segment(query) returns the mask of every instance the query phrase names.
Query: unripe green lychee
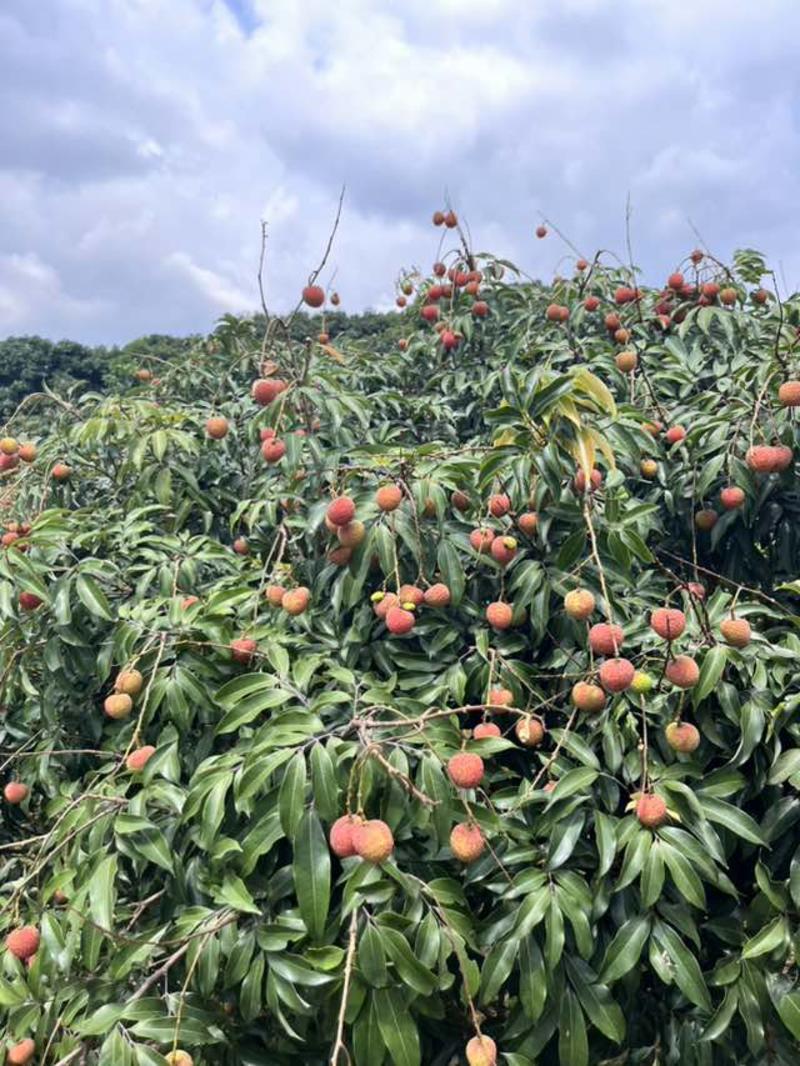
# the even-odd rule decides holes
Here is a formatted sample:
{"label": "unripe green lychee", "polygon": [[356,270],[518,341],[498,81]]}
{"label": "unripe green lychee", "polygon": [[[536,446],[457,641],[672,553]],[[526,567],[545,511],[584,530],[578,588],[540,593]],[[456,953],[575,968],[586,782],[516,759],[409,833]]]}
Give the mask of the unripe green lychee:
{"label": "unripe green lychee", "polygon": [[637,694],[647,694],[653,689],[655,682],[651,675],[644,671],[636,671],[630,686],[631,690]]}

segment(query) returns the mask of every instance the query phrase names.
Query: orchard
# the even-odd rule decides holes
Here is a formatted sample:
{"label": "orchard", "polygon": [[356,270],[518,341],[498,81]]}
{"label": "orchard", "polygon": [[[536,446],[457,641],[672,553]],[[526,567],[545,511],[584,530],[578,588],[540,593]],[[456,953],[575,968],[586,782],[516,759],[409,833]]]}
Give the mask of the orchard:
{"label": "orchard", "polygon": [[[394,322],[375,340],[331,334],[326,314],[341,301],[314,272],[296,291],[313,316],[306,340],[294,340],[287,318],[226,318],[188,354],[148,355],[119,395],[46,393],[20,405],[0,439],[0,500],[5,528],[0,559],[0,761],[3,795],[0,811],[0,1038],[7,1063],[49,1066],[699,1066],[796,1064],[800,1053],[798,914],[800,907],[800,504],[795,407],[800,405],[800,298],[781,299],[761,255],[742,250],[729,265],[696,248],[653,289],[615,258],[568,250],[550,286],[528,281],[508,262],[473,253],[454,210],[433,214],[430,273],[400,273]],[[542,223],[530,238],[557,243],[558,229]]]}

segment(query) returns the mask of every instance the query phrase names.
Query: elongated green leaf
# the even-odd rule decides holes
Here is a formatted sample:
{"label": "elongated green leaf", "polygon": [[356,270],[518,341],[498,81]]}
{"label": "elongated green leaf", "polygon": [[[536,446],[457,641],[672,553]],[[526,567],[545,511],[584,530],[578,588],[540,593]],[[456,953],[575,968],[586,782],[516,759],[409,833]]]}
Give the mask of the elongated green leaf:
{"label": "elongated green leaf", "polygon": [[331,873],[330,851],[316,811],[311,810],[304,814],[295,832],[293,869],[294,883],[301,915],[311,938],[320,941],[324,935],[330,901]]}

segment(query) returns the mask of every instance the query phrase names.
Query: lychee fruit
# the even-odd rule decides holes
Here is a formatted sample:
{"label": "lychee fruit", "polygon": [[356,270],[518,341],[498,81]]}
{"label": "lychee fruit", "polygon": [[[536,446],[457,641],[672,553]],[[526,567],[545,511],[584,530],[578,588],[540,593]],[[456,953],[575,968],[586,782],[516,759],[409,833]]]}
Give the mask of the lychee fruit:
{"label": "lychee fruit", "polygon": [[246,664],[250,663],[257,648],[257,642],[251,638],[239,638],[231,642],[229,646],[231,651],[233,660],[238,663],[242,664]]}
{"label": "lychee fruit", "polygon": [[403,497],[402,489],[397,485],[391,484],[382,486],[378,489],[375,495],[375,501],[380,511],[389,512],[393,511],[401,504]]}
{"label": "lychee fruit", "polygon": [[769,293],[761,287],[753,292],[752,298],[755,303],[759,305],[764,305],[767,301],[769,297]]}
{"label": "lychee fruit", "polygon": [[[444,212],[438,210],[433,213],[432,217],[432,221],[435,226],[439,226],[443,225],[445,218]],[[444,270],[441,272],[444,273]]]}
{"label": "lychee fruit", "polygon": [[142,771],[156,750],[155,746],[149,745],[145,745],[132,752],[126,759],[126,767],[129,772],[137,773]]}
{"label": "lychee fruit", "polygon": [[221,416],[216,416],[208,419],[205,426],[207,435],[211,438],[217,440],[222,439],[228,434],[229,426],[227,419]]}
{"label": "lychee fruit", "polygon": [[[573,485],[576,493],[582,494],[586,491],[587,485],[586,477],[582,468],[578,468],[574,478]],[[591,492],[597,491],[600,487],[602,483],[602,472],[594,467],[591,472],[590,479]]]}
{"label": "lychee fruit", "polygon": [[393,593],[388,593],[378,592],[373,595],[372,601],[374,605],[373,610],[377,617],[384,620],[388,611],[394,607],[399,606],[399,598]]}
{"label": "lychee fruit", "polygon": [[473,823],[460,823],[454,827],[450,835],[450,846],[455,858],[465,864],[473,863],[482,855],[486,846],[486,840],[480,828]]}
{"label": "lychee fruit", "polygon": [[470,500],[468,495],[459,490],[454,490],[451,496],[451,503],[454,508],[460,512],[464,512],[470,508]]}
{"label": "lychee fruit", "polygon": [[37,453],[37,448],[35,444],[31,443],[24,443],[19,446],[18,456],[23,462],[30,463],[36,459]]}
{"label": "lychee fruit", "polygon": [[140,693],[144,684],[144,677],[138,669],[122,670],[115,679],[114,686],[114,691],[118,693],[125,693],[132,697],[134,697]]}
{"label": "lychee fruit", "polygon": [[424,594],[424,603],[428,606],[436,608],[442,608],[449,605],[451,598],[450,588],[443,583],[436,583],[427,589]]}
{"label": "lychee fruit", "polygon": [[484,764],[482,758],[474,752],[460,752],[450,758],[447,764],[447,772],[452,782],[456,787],[464,789],[474,789],[479,785],[484,775]]}
{"label": "lychee fruit", "polygon": [[489,690],[487,698],[487,704],[494,707],[508,707],[513,705],[514,699],[513,693],[509,689],[502,687],[496,687]]}
{"label": "lychee fruit", "polygon": [[37,952],[40,941],[40,935],[38,930],[35,926],[27,925],[14,930],[6,937],[5,946],[9,952],[21,961],[26,961]]}
{"label": "lychee fruit", "polygon": [[489,510],[492,516],[497,518],[505,516],[509,512],[511,505],[510,499],[506,493],[492,495],[489,500]]}
{"label": "lychee fruit", "polygon": [[615,656],[623,643],[624,636],[622,628],[616,624],[598,623],[591,627],[589,634],[589,642],[592,652],[597,655],[610,656]]}
{"label": "lychee fruit", "polygon": [[495,537],[491,543],[490,548],[490,552],[495,561],[502,566],[508,565],[515,557],[517,549],[517,541],[512,537]]}
{"label": "lychee fruit", "polygon": [[658,473],[658,464],[656,460],[647,458],[649,459],[643,459],[640,464],[640,471],[643,477],[649,480],[654,479]]}
{"label": "lychee fruit", "polygon": [[595,295],[589,295],[584,302],[584,307],[587,311],[592,312],[596,311],[600,305],[600,299]]}
{"label": "lychee fruit", "polygon": [[525,715],[517,720],[515,727],[515,733],[520,743],[526,747],[536,747],[543,741],[545,734],[545,727],[543,722],[540,718],[530,715]]}
{"label": "lychee fruit", "polygon": [[646,694],[651,691],[655,684],[653,677],[645,671],[636,671],[630,687],[631,691],[637,694],[642,695]]}
{"label": "lychee fruit", "polygon": [[273,438],[262,443],[261,452],[263,459],[269,464],[279,463],[286,453],[286,446],[284,442],[277,438]]}
{"label": "lychee fruit", "polygon": [[602,687],[586,682],[578,682],[572,687],[571,698],[574,706],[581,711],[589,713],[595,713],[601,710],[605,705],[606,697]]}
{"label": "lychee fruit", "polygon": [[744,648],[750,643],[751,637],[751,628],[748,622],[742,618],[726,618],[720,624],[720,633],[727,644],[736,648]]}
{"label": "lychee fruit", "polygon": [[595,608],[595,598],[591,591],[581,588],[569,591],[564,598],[564,608],[567,615],[574,619],[581,621],[585,620],[591,615]]}
{"label": "lychee fruit", "polygon": [[356,854],[366,861],[376,864],[380,864],[390,857],[394,849],[394,839],[391,829],[384,821],[375,819],[354,825],[352,832],[352,842]]}
{"label": "lychee fruit", "polygon": [[166,1054],[165,1059],[167,1066],[194,1066],[194,1061],[190,1054],[183,1050],[177,1049]]}
{"label": "lychee fruit", "polygon": [[669,276],[667,283],[668,288],[678,292],[682,289],[685,282],[683,274],[676,272]]}
{"label": "lychee fruit", "polygon": [[244,537],[237,537],[233,542],[233,550],[236,554],[243,555],[248,555],[250,550],[248,540]]}
{"label": "lychee fruit", "polygon": [[17,454],[19,447],[18,443],[15,438],[9,437],[0,438],[0,449],[4,454],[11,455]]}
{"label": "lychee fruit", "polygon": [[308,607],[310,600],[310,590],[304,586],[299,586],[284,593],[282,601],[282,608],[291,616],[297,616],[303,613]]}
{"label": "lychee fruit", "polygon": [[481,722],[474,727],[473,732],[473,738],[477,740],[498,737],[502,735],[499,726],[492,722]]}
{"label": "lychee fruit", "polygon": [[412,631],[416,622],[415,616],[411,611],[399,606],[393,606],[387,612],[385,618],[385,623],[389,632],[394,635],[404,635]]}
{"label": "lychee fruit", "polygon": [[469,538],[470,545],[476,552],[481,553],[488,552],[495,537],[494,531],[488,528],[480,528],[471,531]]}
{"label": "lychee fruit", "polygon": [[29,794],[29,789],[27,785],[19,781],[11,781],[6,784],[3,793],[6,802],[12,805],[17,805],[23,802]]}
{"label": "lychee fruit", "polygon": [[722,489],[720,493],[720,503],[725,510],[733,510],[743,505],[746,499],[746,495],[743,489],[737,486],[730,486]]}
{"label": "lychee fruit", "polygon": [[692,753],[700,746],[701,737],[698,729],[692,723],[672,721],[665,727],[665,735],[668,745],[674,750],[681,753]]}
{"label": "lychee fruit", "polygon": [[615,358],[615,363],[619,371],[623,373],[629,373],[636,369],[638,362],[638,357],[635,351],[624,351],[617,354]]}
{"label": "lychee fruit", "polygon": [[445,215],[444,219],[444,223],[447,228],[455,228],[458,224],[458,220],[457,216],[455,212],[450,209]]}
{"label": "lychee fruit", "polygon": [[351,548],[356,547],[365,539],[366,533],[366,527],[363,522],[355,519],[345,525],[337,527],[337,539],[342,546]]}
{"label": "lychee fruit", "polygon": [[364,821],[359,816],[348,814],[337,819],[332,825],[329,836],[330,849],[340,858],[346,858],[354,856],[356,852],[353,836],[354,829]]}
{"label": "lychee fruit", "polygon": [[535,536],[538,526],[539,519],[537,512],[526,512],[518,516],[517,521],[517,525],[522,533],[529,537]]}
{"label": "lychee fruit", "polygon": [[785,407],[795,407],[800,406],[800,380],[791,380],[783,383],[779,388],[778,395],[779,403]]}
{"label": "lychee fruit", "polygon": [[275,584],[269,584],[265,591],[265,595],[271,606],[278,607],[282,605],[284,595],[286,591],[281,585]]}
{"label": "lychee fruit", "polygon": [[512,625],[513,617],[513,610],[510,604],[500,601],[496,601],[488,605],[485,613],[486,619],[491,626],[498,630],[503,630],[507,629]]}
{"label": "lychee fruit", "polygon": [[686,436],[686,429],[681,425],[675,425],[668,429],[665,435],[666,442],[670,445],[673,445],[682,441]]}
{"label": "lychee fruit", "polygon": [[304,303],[312,308],[319,308],[324,304],[325,298],[324,290],[320,286],[314,285],[306,285],[302,291],[302,298]]}
{"label": "lychee fruit", "polygon": [[31,1038],[27,1038],[8,1049],[6,1061],[9,1066],[28,1066],[34,1056],[36,1049],[35,1043]]}
{"label": "lychee fruit", "polygon": [[705,508],[700,510],[695,513],[694,519],[696,527],[702,532],[710,532],[716,524],[718,520],[718,516],[715,510]]}
{"label": "lychee fruit", "polygon": [[266,406],[272,403],[278,395],[285,391],[288,387],[287,383],[281,379],[273,378],[262,378],[254,381],[251,387],[251,395],[255,402],[261,406]]}
{"label": "lychee fruit", "polygon": [[666,678],[677,687],[684,689],[690,688],[697,684],[700,672],[697,664],[690,656],[680,655],[670,661],[667,665],[665,671]]}
{"label": "lychee fruit", "polygon": [[630,687],[635,673],[635,668],[629,660],[622,658],[613,658],[605,661],[601,666],[599,672],[599,677],[602,685],[609,692],[616,693],[624,691]]}
{"label": "lychee fruit", "polygon": [[398,597],[401,604],[411,603],[416,607],[421,606],[424,601],[424,593],[422,589],[414,585],[408,584],[402,584],[398,591]]}
{"label": "lychee fruit", "polygon": [[107,716],[113,719],[118,720],[128,717],[132,711],[133,707],[133,702],[131,696],[125,693],[108,695],[104,702],[104,710]]}
{"label": "lychee fruit", "polygon": [[474,302],[471,308],[471,314],[475,317],[482,318],[488,316],[490,308],[487,302],[482,300]]}
{"label": "lychee fruit", "polygon": [[22,610],[29,611],[35,610],[37,608],[43,603],[42,599],[34,594],[26,591],[19,592],[18,600],[19,606]]}
{"label": "lychee fruit", "polygon": [[538,225],[535,231],[536,237],[540,239],[545,238],[548,232],[546,225]]}
{"label": "lychee fruit", "polygon": [[641,793],[636,804],[636,816],[643,826],[651,828],[659,828],[667,819],[667,808],[665,802],[660,796],[650,793]]}
{"label": "lychee fruit", "polygon": [[722,304],[726,306],[733,306],[737,300],[737,293],[735,289],[730,287],[725,287],[720,292],[719,297]]}
{"label": "lychee fruit", "polygon": [[331,501],[327,509],[326,514],[327,519],[335,526],[344,526],[351,522],[355,516],[356,510],[354,501],[350,498],[346,496],[339,496]]}
{"label": "lychee fruit", "polygon": [[677,609],[664,607],[655,609],[650,616],[650,625],[657,635],[668,641],[677,639],[684,631],[686,623],[686,618],[683,612]]}
{"label": "lychee fruit", "polygon": [[493,1039],[485,1035],[476,1035],[466,1044],[466,1055],[468,1066],[497,1066],[497,1048]]}

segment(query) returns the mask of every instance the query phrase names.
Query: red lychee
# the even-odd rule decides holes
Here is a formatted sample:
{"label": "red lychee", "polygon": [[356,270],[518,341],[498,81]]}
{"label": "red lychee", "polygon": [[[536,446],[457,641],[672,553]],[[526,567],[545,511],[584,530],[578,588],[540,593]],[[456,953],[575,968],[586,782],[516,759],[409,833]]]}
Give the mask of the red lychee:
{"label": "red lychee", "polygon": [[676,272],[669,276],[667,283],[667,287],[675,291],[680,291],[685,283],[683,274]]}
{"label": "red lychee", "polygon": [[677,687],[684,689],[690,688],[697,684],[700,672],[697,663],[687,655],[678,655],[667,664],[665,671],[666,678]]}
{"label": "red lychee", "polygon": [[526,747],[536,747],[543,741],[545,734],[545,727],[543,721],[539,718],[532,715],[526,715],[517,720],[515,727],[515,733],[520,743]]}
{"label": "red lychee", "polygon": [[497,1050],[495,1042],[492,1038],[482,1034],[469,1040],[466,1046],[466,1055],[468,1066],[497,1066]]}
{"label": "red lychee", "polygon": [[751,628],[748,622],[742,618],[726,618],[720,624],[720,633],[727,644],[736,648],[744,648],[750,643],[751,637]]}
{"label": "red lychee", "polygon": [[329,836],[330,849],[340,858],[346,858],[354,856],[356,852],[353,836],[354,829],[364,821],[359,816],[348,814],[337,819],[332,825]]}
{"label": "red lychee", "polygon": [[151,745],[145,745],[131,753],[126,760],[126,767],[129,772],[137,773],[143,770],[149,760],[157,749]]}
{"label": "red lychee", "polygon": [[374,819],[353,826],[352,839],[354,850],[362,859],[375,864],[380,864],[390,857],[394,849],[394,839],[390,827],[383,821]]}
{"label": "red lychee", "polygon": [[655,609],[650,616],[650,625],[657,635],[666,640],[674,640],[681,636],[685,628],[686,618],[683,612],[677,609],[664,607]]}
{"label": "red lychee", "polygon": [[701,737],[697,728],[691,723],[673,721],[666,726],[665,735],[668,745],[674,750],[681,753],[692,753],[700,746]]}
{"label": "red lychee", "polygon": [[596,311],[600,305],[600,301],[598,297],[594,295],[589,295],[584,302],[584,307],[587,311],[592,312]]}
{"label": "red lychee", "polygon": [[514,699],[513,694],[509,689],[502,687],[494,687],[489,690],[487,698],[487,702],[490,706],[497,707],[508,707],[513,705]]}
{"label": "red lychee", "polygon": [[743,489],[737,486],[730,486],[722,489],[720,493],[720,503],[725,510],[733,510],[743,505],[746,499],[746,495]]}
{"label": "red lychee", "polygon": [[541,239],[546,237],[548,231],[545,225],[540,224],[536,228],[535,233],[537,238]]}
{"label": "red lychee", "polygon": [[513,610],[510,604],[499,601],[488,604],[486,611],[486,618],[489,624],[494,628],[500,630],[505,630],[511,626],[513,619]]}
{"label": "red lychee", "polygon": [[660,796],[650,793],[641,793],[637,801],[636,808],[636,816],[642,825],[651,828],[656,828],[662,825],[667,819],[667,810],[665,802]]}
{"label": "red lychee", "polygon": [[589,634],[589,641],[592,652],[597,655],[610,656],[615,656],[622,646],[624,637],[622,628],[616,624],[598,623],[591,627]]}
{"label": "red lychee", "polygon": [[36,1050],[35,1042],[31,1038],[27,1038],[8,1049],[6,1061],[9,1066],[28,1066],[32,1060]]}
{"label": "red lychee", "polygon": [[539,519],[537,512],[525,512],[517,517],[517,525],[523,534],[529,537],[533,537],[537,531]]}
{"label": "red lychee", "polygon": [[783,383],[779,388],[778,395],[779,403],[785,407],[796,407],[800,406],[800,380],[791,380]]}
{"label": "red lychee", "polygon": [[266,440],[262,443],[261,450],[262,456],[268,464],[274,464],[280,462],[286,452],[286,445],[282,440],[275,438]]}
{"label": "red lychee", "polygon": [[438,608],[444,608],[450,603],[451,597],[450,589],[443,583],[436,583],[427,589],[424,594],[424,603],[428,606]]}
{"label": "red lychee", "polygon": [[356,510],[354,501],[350,498],[346,496],[340,496],[333,499],[327,508],[326,515],[327,519],[335,526],[343,526],[352,521],[355,516]]}
{"label": "red lychee", "polygon": [[511,505],[510,499],[506,493],[492,495],[489,500],[489,510],[492,516],[497,518],[505,516],[509,512]]}
{"label": "red lychee", "polygon": [[450,837],[450,846],[455,858],[464,864],[469,864],[479,859],[486,846],[486,840],[480,828],[473,823],[460,823],[453,828]]}
{"label": "red lychee", "polygon": [[280,607],[282,603],[286,590],[281,586],[277,584],[269,584],[265,591],[265,595],[271,606]]}
{"label": "red lychee", "polygon": [[122,693],[109,695],[104,701],[104,710],[107,716],[116,720],[120,720],[129,716],[133,708],[133,702],[129,694]]}
{"label": "red lychee", "polygon": [[[586,475],[581,467],[576,472],[573,483],[575,493],[582,494],[586,491],[587,486]],[[592,468],[590,479],[591,492],[597,491],[602,483],[602,472],[596,468]]]}
{"label": "red lychee", "polygon": [[392,484],[380,486],[375,495],[375,501],[378,507],[381,511],[388,512],[394,511],[401,503],[403,498],[403,491],[398,485]]}
{"label": "red lychee", "polygon": [[251,638],[239,638],[231,642],[229,646],[234,661],[241,664],[249,664],[257,647],[257,642]]}
{"label": "red lychee", "polygon": [[291,616],[297,616],[305,612],[310,602],[310,590],[304,586],[299,586],[284,593],[281,605],[284,611]]}
{"label": "red lychee", "polygon": [[665,438],[668,444],[672,445],[681,442],[686,436],[686,429],[681,425],[676,425],[669,428],[665,434]]}
{"label": "red lychee", "polygon": [[208,419],[205,426],[207,435],[211,438],[216,440],[223,439],[227,434],[229,430],[229,425],[227,419],[221,416],[216,416]]}
{"label": "red lychee", "polygon": [[473,738],[477,740],[502,736],[499,726],[492,722],[481,722],[474,727],[473,734]]}
{"label": "red lychee", "polygon": [[27,925],[12,931],[6,938],[5,945],[8,951],[18,959],[25,962],[37,952],[40,941],[40,935],[38,930],[35,926]]}
{"label": "red lychee", "polygon": [[22,610],[29,611],[35,610],[37,608],[43,603],[42,599],[34,594],[26,591],[19,592],[18,600],[19,606]]}
{"label": "red lychee", "polygon": [[19,781],[11,781],[6,784],[3,792],[6,802],[12,805],[17,805],[23,802],[29,794],[29,789],[27,785]]}
{"label": "red lychee", "polygon": [[517,541],[512,537],[495,537],[490,546],[490,552],[495,561],[504,566],[511,562],[515,557],[517,549]]}
{"label": "red lychee", "polygon": [[304,303],[308,306],[315,309],[320,307],[324,304],[325,298],[325,293],[321,286],[315,285],[306,285],[302,291],[302,298]]}
{"label": "red lychee", "polygon": [[471,752],[460,752],[450,758],[447,764],[447,772],[453,784],[457,787],[464,789],[474,789],[479,785],[484,775],[484,763],[480,756]]}
{"label": "red lychee", "polygon": [[488,528],[480,528],[471,531],[469,538],[470,545],[477,553],[484,553],[488,552],[495,537],[494,531]]}
{"label": "red lychee", "polygon": [[416,619],[413,613],[400,606],[393,606],[387,612],[385,618],[385,623],[389,632],[394,635],[403,635],[407,634],[413,630]]}
{"label": "red lychee", "polygon": [[571,698],[574,706],[584,712],[595,713],[601,710],[605,706],[606,698],[603,689],[596,685],[585,682],[578,682],[572,687]]}
{"label": "red lychee", "polygon": [[718,520],[717,512],[711,509],[705,508],[696,512],[694,518],[696,527],[702,532],[710,532],[716,524]]}
{"label": "red lychee", "polygon": [[279,395],[287,389],[287,383],[282,380],[274,378],[262,378],[253,382],[251,389],[251,395],[255,402],[261,406],[266,406],[272,403],[276,398]]}
{"label": "red lychee", "polygon": [[629,688],[634,678],[635,668],[629,660],[622,658],[612,658],[604,662],[600,668],[599,675],[601,683],[606,690],[613,693],[622,692]]}

